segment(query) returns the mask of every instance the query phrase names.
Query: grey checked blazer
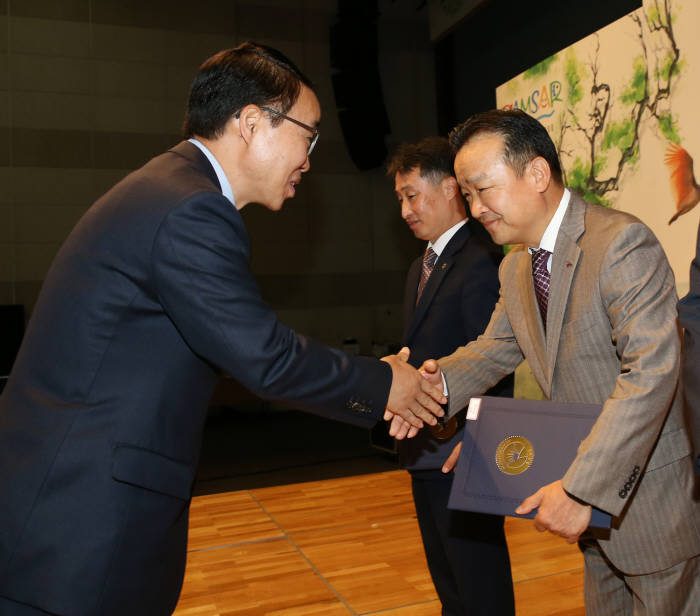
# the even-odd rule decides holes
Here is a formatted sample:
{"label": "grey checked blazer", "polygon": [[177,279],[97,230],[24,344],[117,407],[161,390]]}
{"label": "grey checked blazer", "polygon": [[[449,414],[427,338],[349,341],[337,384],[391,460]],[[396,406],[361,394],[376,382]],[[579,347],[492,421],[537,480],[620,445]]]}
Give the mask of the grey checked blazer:
{"label": "grey checked blazer", "polygon": [[553,259],[546,336],[538,311],[532,281],[530,255],[524,247],[512,250],[500,267],[501,295],[485,333],[476,340],[439,361],[448,383],[450,414],[464,407],[471,396],[481,394],[526,358],[546,397],[555,401],[605,404],[601,414],[563,478],[564,488],[571,494],[615,516],[609,538],[599,540],[602,549],[614,565],[626,574],[642,574],[661,570],[700,553],[700,507],[690,455],[690,445],[682,414],[681,396],[677,395],[679,372],[679,340],[674,279],[663,250],[650,230],[630,214],[588,204],[573,193],[556,241]]}

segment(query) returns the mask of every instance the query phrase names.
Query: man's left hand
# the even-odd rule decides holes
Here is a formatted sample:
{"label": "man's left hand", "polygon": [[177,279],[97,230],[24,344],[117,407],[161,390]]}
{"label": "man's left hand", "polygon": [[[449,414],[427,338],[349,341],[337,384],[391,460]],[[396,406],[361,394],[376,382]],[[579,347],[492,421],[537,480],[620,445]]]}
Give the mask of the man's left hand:
{"label": "man's left hand", "polygon": [[534,494],[525,499],[514,511],[519,514],[526,514],[538,507],[538,512],[534,520],[535,527],[539,532],[548,531],[562,537],[569,543],[574,543],[587,528],[590,522],[592,509],[590,505],[582,504],[570,497],[562,487],[561,479],[542,487]]}

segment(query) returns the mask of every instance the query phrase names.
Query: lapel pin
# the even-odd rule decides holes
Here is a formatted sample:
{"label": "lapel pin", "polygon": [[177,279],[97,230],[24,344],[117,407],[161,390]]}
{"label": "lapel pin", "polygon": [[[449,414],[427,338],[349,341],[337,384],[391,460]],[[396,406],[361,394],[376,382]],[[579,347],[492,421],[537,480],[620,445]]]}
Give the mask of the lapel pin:
{"label": "lapel pin", "polygon": [[566,263],[566,267],[571,267],[572,265],[572,263],[568,262]]}
{"label": "lapel pin", "polygon": [[446,267],[446,263],[444,263],[441,265],[441,269],[443,269],[443,271]]}

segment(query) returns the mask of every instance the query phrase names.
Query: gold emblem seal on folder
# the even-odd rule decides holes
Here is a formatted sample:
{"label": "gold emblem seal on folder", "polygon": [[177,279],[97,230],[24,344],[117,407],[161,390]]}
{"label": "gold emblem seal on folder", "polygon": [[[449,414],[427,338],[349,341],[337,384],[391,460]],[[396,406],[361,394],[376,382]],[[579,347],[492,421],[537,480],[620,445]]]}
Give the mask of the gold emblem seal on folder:
{"label": "gold emblem seal on folder", "polygon": [[510,475],[516,475],[525,472],[531,465],[534,459],[534,449],[529,440],[522,436],[510,436],[502,441],[497,448],[495,456],[496,463],[499,469],[504,473]]}

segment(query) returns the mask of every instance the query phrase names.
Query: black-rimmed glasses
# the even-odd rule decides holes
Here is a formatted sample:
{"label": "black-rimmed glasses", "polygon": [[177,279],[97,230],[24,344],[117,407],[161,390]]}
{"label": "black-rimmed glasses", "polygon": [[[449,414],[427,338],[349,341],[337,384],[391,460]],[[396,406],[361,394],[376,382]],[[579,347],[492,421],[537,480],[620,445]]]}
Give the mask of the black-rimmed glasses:
{"label": "black-rimmed glasses", "polygon": [[307,154],[310,155],[314,148],[318,139],[320,132],[317,128],[310,126],[283,113],[274,109],[264,106],[260,106],[259,108],[291,122],[311,132],[313,136],[309,146]]}

